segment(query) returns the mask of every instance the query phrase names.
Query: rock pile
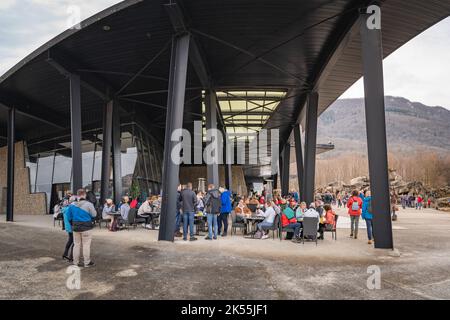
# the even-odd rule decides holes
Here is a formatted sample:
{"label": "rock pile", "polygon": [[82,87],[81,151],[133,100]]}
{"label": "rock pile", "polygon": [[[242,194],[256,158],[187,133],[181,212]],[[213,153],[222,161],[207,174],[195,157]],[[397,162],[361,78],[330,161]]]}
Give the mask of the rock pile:
{"label": "rock pile", "polygon": [[[439,188],[432,188],[423,184],[421,181],[414,181],[406,182],[395,170],[389,169],[389,182],[391,190],[394,190],[396,194],[401,195],[405,194],[412,195],[420,194],[423,196],[431,196],[434,200],[435,204],[438,209],[450,209],[450,186],[447,186]],[[370,179],[366,176],[361,176],[351,179],[348,184],[343,181],[337,181],[330,183],[326,186],[318,188],[316,192],[320,193],[329,192],[333,193],[340,192],[350,192],[355,189],[360,190],[366,189],[370,187]]]}

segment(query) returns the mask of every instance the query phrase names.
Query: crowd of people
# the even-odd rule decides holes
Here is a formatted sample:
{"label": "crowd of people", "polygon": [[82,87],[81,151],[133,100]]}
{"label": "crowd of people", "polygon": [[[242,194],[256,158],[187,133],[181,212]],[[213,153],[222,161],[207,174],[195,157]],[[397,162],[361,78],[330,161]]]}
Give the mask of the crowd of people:
{"label": "crowd of people", "polygon": [[[251,217],[258,217],[251,234],[253,238],[268,239],[270,230],[289,230],[284,237],[298,243],[303,236],[303,219],[308,217],[317,218],[317,239],[324,240],[324,232],[335,230],[338,216],[332,207],[346,207],[350,220],[350,238],[357,239],[361,217],[366,222],[368,244],[374,243],[372,200],[370,190],[354,190],[350,194],[325,192],[321,194],[316,194],[315,201],[309,204],[301,201],[298,192],[294,191],[285,196],[275,193],[271,194],[252,192],[247,196],[233,194],[224,187],[218,187],[210,183],[206,192],[194,191],[191,182],[178,187],[174,237],[180,237],[185,241],[197,241],[195,226],[196,220],[204,221],[207,228],[206,240],[216,240],[220,237],[226,237],[228,233],[230,216],[233,223],[245,223]],[[89,267],[94,265],[90,258],[91,232],[98,213],[96,196],[92,193],[80,188],[75,196],[69,192],[62,202],[60,210],[63,217],[63,228],[69,235],[62,258],[79,266]],[[152,215],[160,209],[162,196],[152,196],[141,202],[125,195],[117,206],[112,199],[107,199],[100,210],[102,219],[109,221],[109,230],[114,231],[120,228],[122,223],[128,221],[130,210],[134,208],[137,216],[153,219]],[[419,195],[417,197],[401,196],[402,207],[414,207],[419,210],[431,204]],[[394,215],[397,198],[391,195],[392,209]],[[249,232],[245,228],[244,233]],[[81,263],[81,251],[83,258]],[[144,226],[148,224],[147,219]]]}

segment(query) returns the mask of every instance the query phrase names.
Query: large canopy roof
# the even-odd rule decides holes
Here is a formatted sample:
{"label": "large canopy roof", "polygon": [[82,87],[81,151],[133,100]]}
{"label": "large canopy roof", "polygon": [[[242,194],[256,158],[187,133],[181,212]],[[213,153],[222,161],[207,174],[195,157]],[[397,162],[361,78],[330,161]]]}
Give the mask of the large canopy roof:
{"label": "large canopy roof", "polygon": [[[17,108],[17,129],[19,138],[36,139],[69,130],[69,89],[68,72],[81,75],[82,85],[83,128],[101,122],[104,102],[112,97],[119,98],[124,115],[130,115],[147,127],[163,143],[170,57],[171,39],[175,32],[170,12],[174,5],[181,9],[185,29],[189,31],[214,87],[218,93],[218,98],[227,131],[236,134],[267,128],[279,128],[282,142],[288,140],[293,125],[298,123],[307,92],[313,89],[319,91],[319,114],[323,111],[361,76],[360,42],[357,25],[359,9],[368,5],[371,1],[353,0],[222,0],[183,0],[126,0],[84,21],[80,27],[66,31],[31,54],[0,78],[0,104]],[[380,0],[382,11],[383,52],[387,56],[415,36],[450,14],[450,2],[438,0]],[[195,65],[197,61],[192,58],[188,73],[184,126],[190,128],[193,120],[202,120],[202,98],[204,87]],[[5,108],[0,108],[0,136],[5,136],[7,116]]]}

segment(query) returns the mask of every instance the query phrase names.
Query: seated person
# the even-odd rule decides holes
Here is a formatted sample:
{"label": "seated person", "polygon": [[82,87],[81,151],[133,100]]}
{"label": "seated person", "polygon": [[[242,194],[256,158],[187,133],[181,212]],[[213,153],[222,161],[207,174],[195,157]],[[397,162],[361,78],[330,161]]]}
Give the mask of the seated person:
{"label": "seated person", "polygon": [[102,211],[102,219],[106,220],[110,220],[110,225],[109,230],[111,231],[113,220],[114,222],[114,216],[110,214],[115,211],[115,206],[112,199],[107,199],[105,202],[105,204]]}
{"label": "seated person", "polygon": [[129,197],[128,196],[124,196],[122,199],[122,202],[120,208],[121,218],[126,221],[128,221],[128,216],[130,209],[129,201]]}
{"label": "seated person", "polygon": [[316,211],[315,205],[314,201],[312,204],[311,202],[309,209],[305,211],[304,215],[302,216],[305,218],[309,217],[316,218],[317,218],[317,228],[319,231],[319,227],[320,215],[318,211]]}
{"label": "seated person", "polygon": [[267,229],[271,228],[274,224],[275,217],[277,213],[273,207],[273,203],[271,202],[266,202],[265,207],[267,209],[263,213],[260,209],[257,214],[265,218],[262,222],[258,223],[257,227],[259,231],[263,232],[264,234],[261,239],[266,239],[269,237],[267,232],[266,234],[266,229]]}
{"label": "seated person", "polygon": [[336,215],[334,211],[332,208],[329,204],[325,204],[327,205],[324,205],[324,209],[325,213],[324,222],[326,230],[334,230],[336,227],[336,221],[335,217]]}
{"label": "seated person", "polygon": [[299,206],[297,207],[296,212],[296,218],[298,219],[303,218],[305,211],[306,213],[307,207],[306,202],[301,202]]}
{"label": "seated person", "polygon": [[236,222],[243,222],[246,216],[250,216],[251,214],[251,210],[245,205],[244,200],[240,200],[238,204],[235,209],[236,218]]}
{"label": "seated person", "polygon": [[288,206],[283,211],[281,217],[282,228],[287,228],[294,229],[294,238],[297,239],[299,238],[299,234],[301,226],[301,224],[297,222],[297,218],[296,220],[294,209],[293,211],[292,206]]}
{"label": "seated person", "polygon": [[138,216],[142,217],[146,219],[146,222],[145,227],[148,227],[148,222],[149,218],[152,219],[153,219],[153,214],[152,216],[153,211],[153,207],[152,202],[153,204],[154,198],[152,197],[148,197],[141,205],[138,210]]}

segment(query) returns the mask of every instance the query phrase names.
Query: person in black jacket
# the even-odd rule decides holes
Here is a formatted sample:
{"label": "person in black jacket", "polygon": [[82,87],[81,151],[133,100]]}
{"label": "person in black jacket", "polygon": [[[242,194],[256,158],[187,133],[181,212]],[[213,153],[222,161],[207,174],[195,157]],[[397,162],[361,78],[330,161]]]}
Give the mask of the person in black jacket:
{"label": "person in black jacket", "polygon": [[[221,195],[218,189],[216,189],[214,185],[210,184],[208,187],[208,191],[206,195],[204,200],[205,204],[205,211],[207,215],[208,229],[208,236],[204,239],[208,240],[217,239],[218,227],[217,218],[220,213],[221,209]],[[214,231],[214,237],[212,236]]]}
{"label": "person in black jacket", "polygon": [[174,234],[175,232],[175,237],[181,237],[184,235],[180,232],[181,216],[181,207],[180,205],[181,203],[179,199],[180,199],[181,189],[181,185],[179,185],[178,188],[177,192],[176,207],[176,218],[175,229]]}
{"label": "person in black jacket", "polygon": [[192,183],[189,182],[183,190],[181,191],[179,199],[181,209],[183,213],[183,240],[187,241],[188,225],[189,224],[190,237],[190,241],[195,241],[196,239],[194,233],[194,219],[197,203],[197,198],[196,194],[192,191]]}

